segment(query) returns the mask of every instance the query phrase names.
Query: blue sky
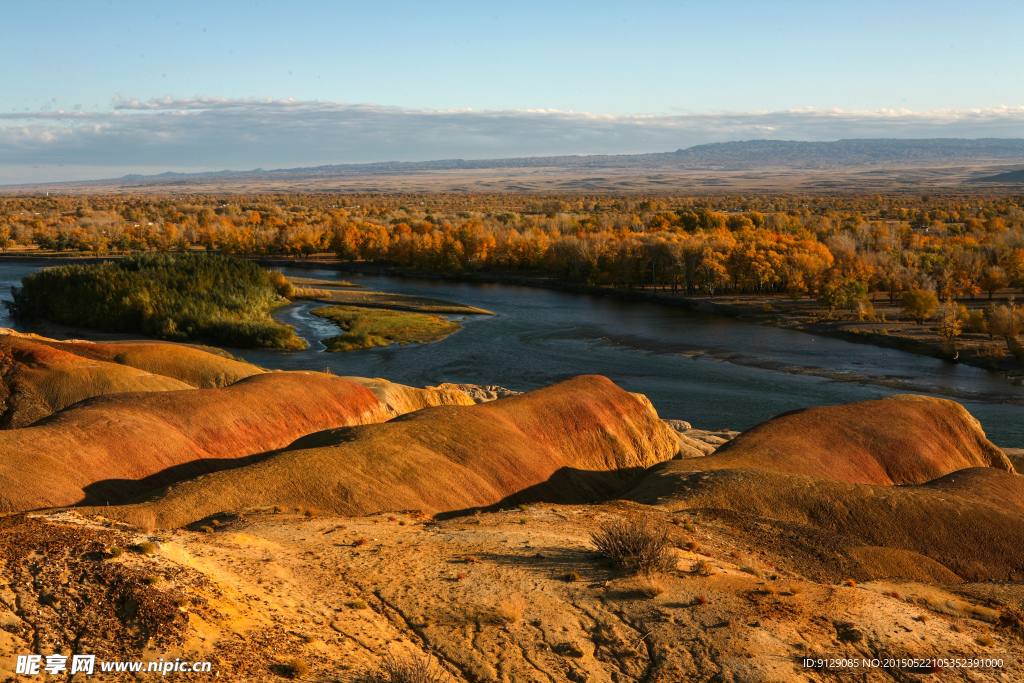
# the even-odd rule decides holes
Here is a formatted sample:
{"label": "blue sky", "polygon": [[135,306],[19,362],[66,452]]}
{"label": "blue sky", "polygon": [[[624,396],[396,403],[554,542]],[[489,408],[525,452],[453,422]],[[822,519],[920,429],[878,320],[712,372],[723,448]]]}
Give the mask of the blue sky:
{"label": "blue sky", "polygon": [[833,139],[840,137],[1019,137],[1024,135],[1023,2],[550,2],[544,3],[358,2],[28,2],[4,0],[0,22],[0,183],[110,176],[121,172],[293,166],[381,160],[663,151],[713,141],[756,138]]}

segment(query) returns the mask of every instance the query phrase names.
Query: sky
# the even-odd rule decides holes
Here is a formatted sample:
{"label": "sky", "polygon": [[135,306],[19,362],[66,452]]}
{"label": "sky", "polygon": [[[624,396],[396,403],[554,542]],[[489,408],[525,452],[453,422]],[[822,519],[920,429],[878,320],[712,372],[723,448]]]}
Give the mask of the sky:
{"label": "sky", "polygon": [[710,142],[757,139],[828,140],[863,137],[1024,137],[1024,44],[1018,32],[1024,21],[1024,2],[1016,2],[722,0],[718,2],[366,2],[89,1],[3,0],[0,4],[0,184],[115,177],[127,173],[294,167],[338,163],[575,154],[663,152]]}

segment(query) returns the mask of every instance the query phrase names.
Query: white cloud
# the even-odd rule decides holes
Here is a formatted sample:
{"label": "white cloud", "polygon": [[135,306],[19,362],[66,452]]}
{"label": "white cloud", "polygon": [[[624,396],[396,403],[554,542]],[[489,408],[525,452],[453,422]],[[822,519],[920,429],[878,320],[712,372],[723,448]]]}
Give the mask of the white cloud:
{"label": "white cloud", "polygon": [[834,140],[843,138],[1024,137],[1024,107],[915,112],[907,110],[857,111],[809,108],[775,111],[697,113],[682,111],[669,115],[614,115],[552,110],[419,110],[377,105],[265,98],[237,99],[209,97],[175,98],[170,96],[146,101],[116,96],[108,112],[50,111],[0,114],[0,182],[9,183],[108,176],[132,171],[173,170],[189,171],[289,167],[392,160],[407,161],[460,158],[471,159],[572,154],[610,154],[669,151],[707,142],[758,139],[803,140]]}

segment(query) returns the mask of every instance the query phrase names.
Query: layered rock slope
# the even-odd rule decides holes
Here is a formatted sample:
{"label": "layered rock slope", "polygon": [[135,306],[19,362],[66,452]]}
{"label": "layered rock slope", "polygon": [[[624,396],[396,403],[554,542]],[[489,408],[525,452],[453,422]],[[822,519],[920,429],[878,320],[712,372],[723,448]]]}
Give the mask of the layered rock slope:
{"label": "layered rock slope", "polygon": [[302,506],[354,516],[381,510],[418,509],[429,513],[450,512],[514,501],[547,500],[584,503],[610,495],[645,468],[672,457],[679,450],[673,434],[648,403],[623,390],[604,377],[582,376],[528,393],[473,406],[443,406],[420,410],[382,424],[326,431],[305,436],[272,457],[248,466],[176,484],[139,509],[153,512],[161,526],[179,526],[221,511],[268,505]]}
{"label": "layered rock slope", "polygon": [[974,467],[991,467],[1009,472],[1015,471],[1006,455],[986,438],[980,424],[963,406],[950,400],[914,395],[894,395],[884,399],[804,409],[784,414],[750,429],[723,445],[710,457],[686,461],[694,469],[754,469],[857,483],[887,485],[920,484],[959,470]]}
{"label": "layered rock slope", "polygon": [[0,511],[6,512],[75,504],[86,501],[117,503],[161,484],[229,465],[234,461],[285,446],[303,435],[329,428],[386,420],[390,415],[371,391],[360,385],[320,373],[260,373],[220,389],[189,389],[173,391],[121,393],[87,399],[25,428],[0,431]]}
{"label": "layered rock slope", "polygon": [[184,389],[222,387],[263,371],[254,366],[225,357],[214,352],[183,345],[159,343],[97,343],[82,341],[62,342],[0,328],[0,428],[13,428],[25,426],[84,399],[111,393],[169,391]]}

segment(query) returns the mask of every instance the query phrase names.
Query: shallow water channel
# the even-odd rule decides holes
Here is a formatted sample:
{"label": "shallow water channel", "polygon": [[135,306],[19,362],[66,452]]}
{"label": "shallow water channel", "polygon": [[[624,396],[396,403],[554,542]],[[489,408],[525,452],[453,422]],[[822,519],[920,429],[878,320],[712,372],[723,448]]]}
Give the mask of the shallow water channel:
{"label": "shallow water channel", "polygon": [[[981,369],[903,352],[758,325],[658,304],[506,285],[474,284],[344,273],[329,270],[285,269],[286,275],[347,280],[376,290],[446,299],[494,311],[495,316],[452,316],[463,323],[462,330],[440,342],[332,354],[324,352],[320,339],[340,333],[334,325],[307,312],[318,304],[300,303],[277,310],[275,317],[296,327],[297,333],[311,343],[307,350],[289,353],[242,350],[233,353],[267,368],[322,370],[329,367],[335,374],[380,377],[417,387],[445,382],[501,385],[514,390],[528,390],[579,374],[593,373],[607,376],[626,389],[647,394],[662,417],[684,419],[701,428],[748,428],[781,412],[802,407],[870,399],[893,393],[923,393],[954,398],[964,404],[982,423],[991,440],[1004,447],[1024,447],[1024,386]],[[0,294],[6,295],[10,286],[42,265],[0,264]],[[0,310],[0,326],[13,326],[4,309]]]}

